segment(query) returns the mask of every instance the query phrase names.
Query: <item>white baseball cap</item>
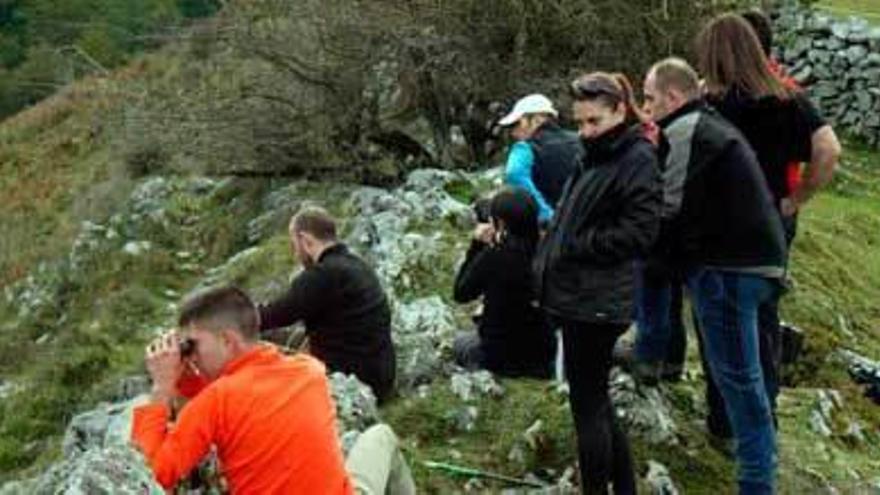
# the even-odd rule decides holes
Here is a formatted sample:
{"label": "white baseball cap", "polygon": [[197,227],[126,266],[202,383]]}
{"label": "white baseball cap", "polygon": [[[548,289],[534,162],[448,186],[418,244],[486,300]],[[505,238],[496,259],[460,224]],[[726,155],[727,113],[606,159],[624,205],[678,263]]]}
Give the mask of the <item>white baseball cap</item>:
{"label": "white baseball cap", "polygon": [[512,110],[499,121],[499,125],[506,127],[514,124],[520,120],[525,115],[542,113],[546,114],[550,114],[556,117],[558,113],[553,104],[547,97],[541,94],[533,94],[522,98],[516,102]]}

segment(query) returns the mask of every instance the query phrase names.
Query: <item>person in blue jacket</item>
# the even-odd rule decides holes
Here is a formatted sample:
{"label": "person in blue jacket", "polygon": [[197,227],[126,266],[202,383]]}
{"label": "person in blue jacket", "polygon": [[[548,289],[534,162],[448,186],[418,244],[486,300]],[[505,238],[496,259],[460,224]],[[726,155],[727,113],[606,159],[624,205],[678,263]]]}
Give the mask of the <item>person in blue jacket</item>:
{"label": "person in blue jacket", "polygon": [[499,125],[509,128],[511,135],[516,141],[511,147],[506,164],[505,184],[524,188],[539,206],[539,221],[543,224],[549,223],[566,182],[574,169],[574,165],[581,153],[582,148],[576,133],[562,128],[557,123],[558,112],[546,96],[539,94],[532,94],[517,101],[512,110],[499,121]]}

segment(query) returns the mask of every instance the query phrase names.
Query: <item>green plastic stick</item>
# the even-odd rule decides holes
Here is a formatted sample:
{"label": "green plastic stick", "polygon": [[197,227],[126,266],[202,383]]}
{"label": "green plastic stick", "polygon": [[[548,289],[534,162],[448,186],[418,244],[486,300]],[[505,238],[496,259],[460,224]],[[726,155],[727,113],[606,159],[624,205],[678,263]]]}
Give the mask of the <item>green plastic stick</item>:
{"label": "green plastic stick", "polygon": [[452,474],[464,476],[488,479],[524,486],[528,486],[536,488],[545,488],[544,484],[499,474],[447,463],[431,461],[426,461],[422,464],[428,468],[447,472]]}

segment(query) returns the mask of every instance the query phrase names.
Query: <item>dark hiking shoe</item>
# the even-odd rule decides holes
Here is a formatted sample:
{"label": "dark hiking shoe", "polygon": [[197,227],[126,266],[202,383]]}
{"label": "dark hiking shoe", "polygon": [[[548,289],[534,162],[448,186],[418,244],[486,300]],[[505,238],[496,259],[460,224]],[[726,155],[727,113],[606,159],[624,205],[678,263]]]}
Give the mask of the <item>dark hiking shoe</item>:
{"label": "dark hiking shoe", "polygon": [[632,343],[620,340],[615,346],[612,353],[613,363],[619,366],[631,374],[636,381],[641,384],[651,386],[657,385],[660,379],[663,366],[661,362],[651,362],[639,360],[635,357],[634,348]]}
{"label": "dark hiking shoe", "polygon": [[661,377],[663,366],[663,362],[651,362],[647,361],[633,360],[630,364],[630,371],[636,381],[643,385],[654,386],[658,384]]}

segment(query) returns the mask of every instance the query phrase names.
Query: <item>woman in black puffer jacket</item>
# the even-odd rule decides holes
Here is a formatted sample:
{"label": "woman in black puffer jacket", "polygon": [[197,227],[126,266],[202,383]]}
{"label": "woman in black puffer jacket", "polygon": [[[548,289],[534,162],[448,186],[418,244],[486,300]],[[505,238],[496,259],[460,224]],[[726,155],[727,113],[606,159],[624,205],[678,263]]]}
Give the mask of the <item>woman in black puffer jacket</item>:
{"label": "woman in black puffer jacket", "polygon": [[615,423],[615,413],[607,390],[614,343],[630,324],[633,304],[633,261],[647,253],[658,233],[662,196],[661,180],[654,147],[646,136],[633,100],[631,86],[624,75],[592,72],[572,82],[573,112],[585,149],[585,154],[566,187],[549,230],[539,246],[534,265],[540,305],[562,329],[566,374],[570,387],[570,404],[576,428],[583,493],[607,493],[610,482],[616,495],[635,493],[633,468],[626,436]]}

